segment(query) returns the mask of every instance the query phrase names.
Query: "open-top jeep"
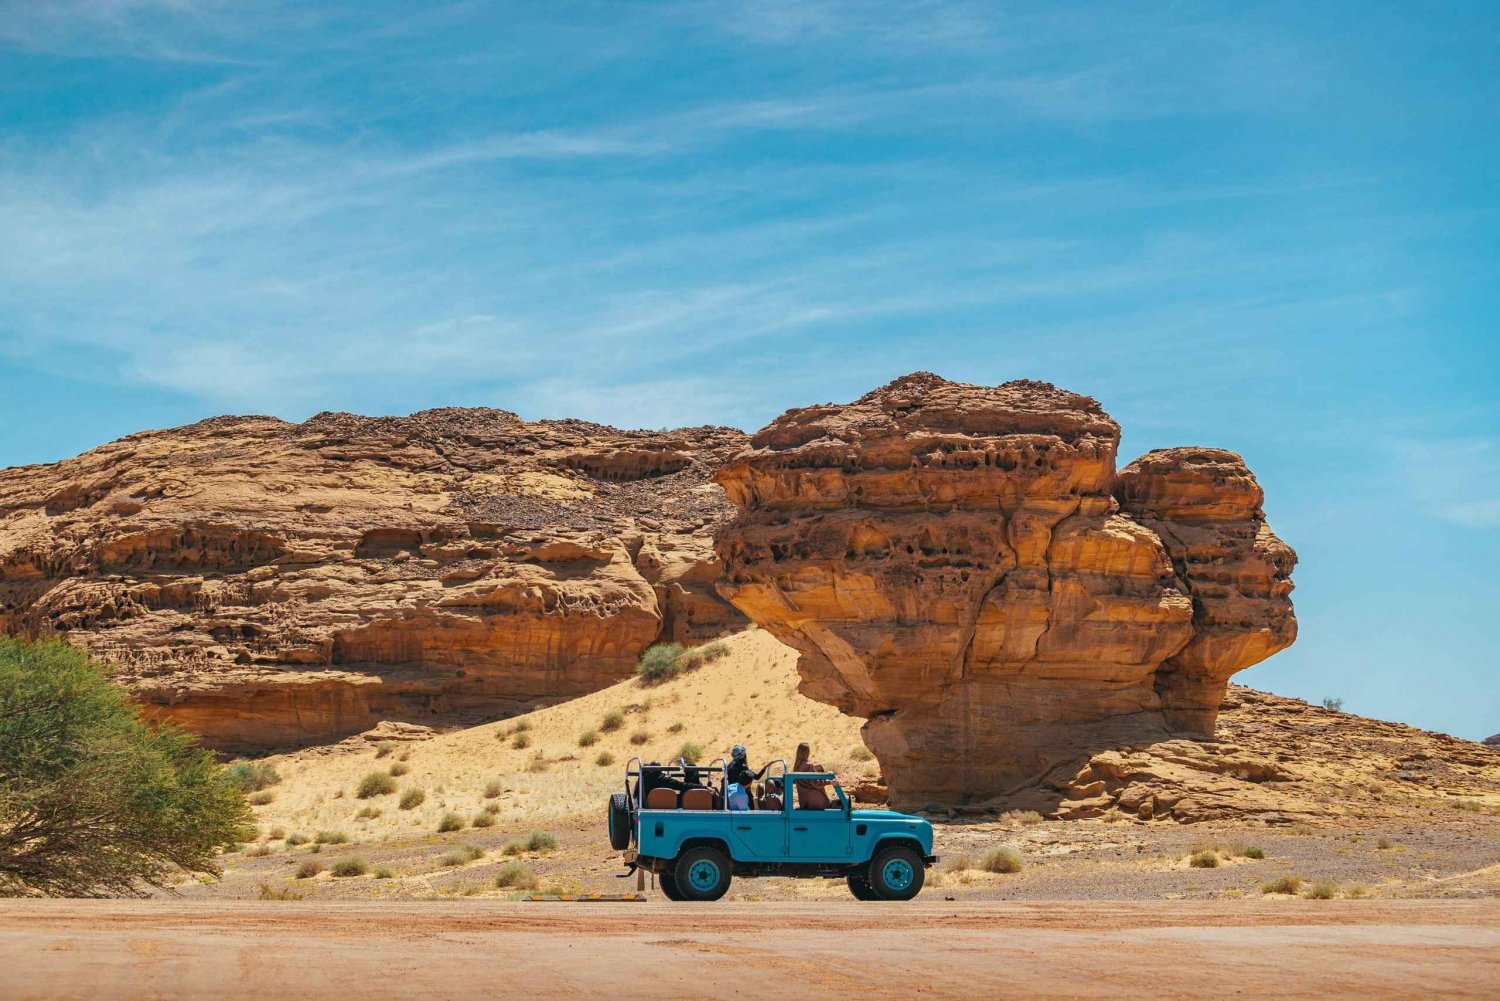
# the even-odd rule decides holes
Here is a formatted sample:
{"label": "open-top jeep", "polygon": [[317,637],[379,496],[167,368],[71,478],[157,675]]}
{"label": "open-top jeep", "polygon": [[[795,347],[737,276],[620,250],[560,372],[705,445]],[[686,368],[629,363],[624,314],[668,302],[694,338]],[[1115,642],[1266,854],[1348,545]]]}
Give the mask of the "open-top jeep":
{"label": "open-top jeep", "polygon": [[[926,868],[935,863],[932,825],[922,818],[885,810],[856,809],[832,772],[788,772],[785,761],[774,761],[763,788],[751,797],[751,809],[730,809],[723,758],[705,766],[644,764],[636,757],[627,764],[624,791],[612,795],[608,815],[611,845],[625,852],[627,864],[654,873],[663,894],[673,900],[710,901],[726,894],[733,877],[771,876],[843,878],[859,900],[907,900],[915,897],[923,885]],[[831,782],[833,797],[824,791]]]}

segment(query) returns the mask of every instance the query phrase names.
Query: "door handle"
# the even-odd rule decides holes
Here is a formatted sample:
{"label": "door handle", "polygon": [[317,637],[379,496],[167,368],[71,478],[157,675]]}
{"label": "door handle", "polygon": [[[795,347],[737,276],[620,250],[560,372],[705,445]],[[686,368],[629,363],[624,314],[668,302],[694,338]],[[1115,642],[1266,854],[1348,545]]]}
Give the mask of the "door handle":
{"label": "door handle", "polygon": [[794,826],[792,830],[799,832],[805,832],[809,829],[805,826]]}
{"label": "door handle", "polygon": [[737,825],[735,829],[742,831],[749,831],[753,828],[749,825]]}

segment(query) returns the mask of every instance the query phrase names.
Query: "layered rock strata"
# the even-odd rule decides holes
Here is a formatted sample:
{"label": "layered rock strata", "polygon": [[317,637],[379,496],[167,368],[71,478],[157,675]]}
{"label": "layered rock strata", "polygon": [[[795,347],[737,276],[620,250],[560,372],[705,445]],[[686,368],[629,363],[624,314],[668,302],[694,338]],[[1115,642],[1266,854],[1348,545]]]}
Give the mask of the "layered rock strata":
{"label": "layered rock strata", "polygon": [[1229,676],[1290,644],[1296,635],[1288,578],[1296,556],[1265,527],[1258,484],[1238,456],[1217,450],[1175,449],[1150,454],[1116,475],[1119,427],[1094,400],[1043,383],[1019,381],[992,388],[958,384],[920,372],[898,380],[851,403],[791,410],[759,433],[716,477],[741,514],[718,534],[725,571],[719,591],[756,622],[799,651],[803,693],[868,720],[863,730],[898,806],[985,801],[1034,787],[1108,748],[1210,732]]}
{"label": "layered rock strata", "polygon": [[693,643],[742,626],[744,619],[716,594],[712,532],[732,511],[709,476],[746,438],[731,428],[700,428],[658,433],[625,431],[577,421],[526,422],[502,410],[443,409],[393,419],[325,412],[299,425],[263,417],[219,418],[182,428],[137,434],[60,463],[0,470],[0,631],[61,634],[117,666],[121,681],[159,714],[201,734],[210,746],[237,752],[336,739],[379,723],[493,715],[594,691],[631,673],[644,646],[661,638]]}

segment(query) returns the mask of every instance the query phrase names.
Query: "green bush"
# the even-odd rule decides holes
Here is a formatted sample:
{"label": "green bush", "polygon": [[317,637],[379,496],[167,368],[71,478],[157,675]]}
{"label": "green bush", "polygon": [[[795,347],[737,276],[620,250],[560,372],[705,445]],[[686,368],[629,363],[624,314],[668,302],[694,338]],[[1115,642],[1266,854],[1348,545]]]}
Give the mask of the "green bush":
{"label": "green bush", "polygon": [[225,769],[191,737],[171,726],[148,727],[101,668],[80,651],[56,640],[32,644],[0,637],[0,894],[61,896],[142,895],[144,886],[163,887],[179,871],[219,875],[218,851],[244,840],[251,815],[244,798],[247,781],[271,780],[275,770],[262,763],[247,763],[241,774]]}
{"label": "green bush", "polygon": [[344,857],[334,862],[331,867],[331,872],[334,877],[343,878],[365,875],[369,872],[369,866],[362,857]]}
{"label": "green bush", "polygon": [[1192,867],[1203,868],[1215,868],[1220,866],[1220,858],[1217,852],[1212,850],[1203,850],[1195,853],[1190,856],[1189,862]]}
{"label": "green bush", "polygon": [[578,739],[578,746],[585,748],[590,747],[598,743],[601,738],[599,732],[591,729],[582,733]]}
{"label": "green bush", "polygon": [[1249,845],[1243,850],[1244,857],[1257,860],[1264,859],[1265,855],[1263,848],[1257,845]]}
{"label": "green bush", "polygon": [[374,874],[374,878],[378,879],[387,880],[394,878],[393,870],[388,867],[382,866],[375,869]]}
{"label": "green bush", "polygon": [[555,836],[549,832],[535,831],[528,838],[525,846],[528,851],[537,852],[557,850],[558,842]]}
{"label": "green bush", "polygon": [[991,850],[985,857],[980,867],[985,871],[996,873],[1013,873],[1020,872],[1023,867],[1023,861],[1021,855],[1014,847],[1002,846]]}
{"label": "green bush", "polygon": [[699,761],[704,753],[702,748],[699,744],[692,742],[685,742],[678,748],[677,755],[689,763],[695,763]]}
{"label": "green bush", "polygon": [[426,799],[425,791],[417,787],[412,787],[405,790],[402,794],[399,800],[399,808],[403,810],[409,810],[421,805]]}
{"label": "green bush", "polygon": [[657,683],[676,676],[683,671],[680,660],[687,650],[680,644],[674,643],[660,643],[649,646],[643,653],[637,667],[637,675],[649,683]]}
{"label": "green bush", "polygon": [[268,762],[237,761],[227,767],[228,776],[246,793],[257,792],[279,783],[282,779],[274,767]]}
{"label": "green bush", "polygon": [[386,772],[377,771],[368,773],[361,779],[357,786],[356,795],[358,799],[366,799],[378,796],[396,793],[397,785],[392,775]]}
{"label": "green bush", "polygon": [[501,866],[495,880],[496,888],[525,889],[534,889],[538,884],[538,880],[530,868],[523,863],[512,861]]}
{"label": "green bush", "polygon": [[463,829],[466,823],[463,817],[453,812],[447,812],[442,817],[439,822],[437,829],[438,833],[446,833]]}
{"label": "green bush", "polygon": [[619,731],[624,726],[624,713],[619,710],[612,710],[604,716],[599,729],[605,733]]}

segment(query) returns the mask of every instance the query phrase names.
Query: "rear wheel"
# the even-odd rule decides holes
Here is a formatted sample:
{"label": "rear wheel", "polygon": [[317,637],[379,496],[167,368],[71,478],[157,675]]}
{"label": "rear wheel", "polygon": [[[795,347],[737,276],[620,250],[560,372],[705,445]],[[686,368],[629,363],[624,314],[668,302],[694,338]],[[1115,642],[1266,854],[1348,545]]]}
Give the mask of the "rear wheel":
{"label": "rear wheel", "polygon": [[711,901],[720,899],[728,890],[732,877],[731,865],[727,856],[719,849],[707,846],[700,846],[684,852],[675,862],[671,875],[676,888],[685,901]]}
{"label": "rear wheel", "polygon": [[920,892],[926,876],[922,858],[911,848],[904,846],[894,846],[878,852],[869,867],[867,881],[878,900],[910,900]]}
{"label": "rear wheel", "polygon": [[851,873],[846,878],[851,893],[858,901],[873,901],[879,899],[863,876]]}
{"label": "rear wheel", "polygon": [[608,829],[611,846],[618,851],[629,848],[631,840],[631,817],[629,799],[625,793],[619,792],[611,796],[608,809]]}
{"label": "rear wheel", "polygon": [[657,874],[657,884],[660,891],[669,901],[680,901],[684,899],[677,886],[672,870],[663,870]]}

